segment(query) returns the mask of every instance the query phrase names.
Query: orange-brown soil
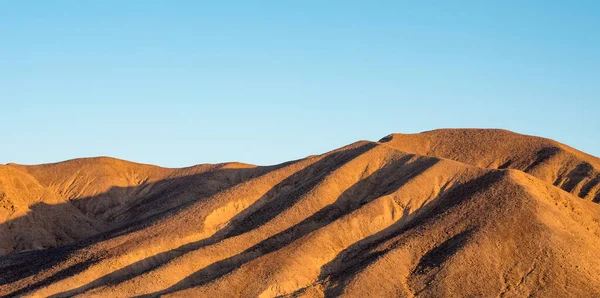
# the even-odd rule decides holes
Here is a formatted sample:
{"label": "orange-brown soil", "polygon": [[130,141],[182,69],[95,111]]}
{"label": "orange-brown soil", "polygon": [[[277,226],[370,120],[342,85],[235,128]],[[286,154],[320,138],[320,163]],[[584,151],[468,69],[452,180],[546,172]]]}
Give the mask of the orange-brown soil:
{"label": "orange-brown soil", "polygon": [[0,165],[0,296],[63,297],[122,297],[145,296],[206,297],[332,297],[459,297],[468,296],[501,297],[599,297],[600,289],[600,159],[551,140],[499,130],[453,129],[411,134],[393,134],[377,142],[363,141],[317,156],[268,167],[234,163],[170,169],[107,158],[89,158],[36,166]]}

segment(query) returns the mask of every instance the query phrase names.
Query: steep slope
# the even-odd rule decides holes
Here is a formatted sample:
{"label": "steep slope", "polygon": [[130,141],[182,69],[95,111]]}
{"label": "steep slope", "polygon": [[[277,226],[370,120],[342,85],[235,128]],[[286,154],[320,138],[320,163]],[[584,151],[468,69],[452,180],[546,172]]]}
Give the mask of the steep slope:
{"label": "steep slope", "polygon": [[[600,255],[595,253],[600,244],[600,205],[580,198],[532,175],[537,172],[523,168],[547,143],[537,146],[521,145],[472,153],[486,146],[471,147],[446,136],[449,147],[413,140],[406,152],[398,148],[405,142],[358,142],[327,153],[272,167],[257,167],[238,164],[201,166],[187,169],[163,169],[111,160],[110,164],[125,163],[105,179],[117,179],[102,186],[105,193],[94,192],[94,183],[71,182],[99,177],[111,171],[97,167],[49,170],[42,167],[63,167],[63,164],[34,167],[7,166],[4,176],[15,175],[32,185],[26,188],[33,196],[45,193],[59,201],[74,194],[65,204],[86,218],[97,221],[101,226],[122,223],[110,228],[101,228],[86,238],[60,247],[13,254],[0,258],[0,295],[43,297],[115,297],[148,296],[203,297],[346,296],[350,297],[475,296],[600,296]],[[115,203],[94,210],[95,203],[73,204],[83,196],[102,198],[106,192]],[[507,131],[483,131],[481,141],[498,140],[505,143]],[[561,146],[574,160],[594,164],[594,158]],[[573,160],[566,158],[549,163],[545,160],[532,167],[553,173],[550,165]],[[131,173],[148,180],[149,190],[143,192]],[[111,192],[112,184],[122,181],[123,192]],[[515,169],[491,164],[510,161]],[[465,154],[452,150],[460,145]],[[523,136],[530,143],[539,139]],[[131,183],[134,191],[123,185]],[[433,151],[447,156],[434,156]]]}
{"label": "steep slope", "polygon": [[0,256],[19,251],[48,248],[67,244],[79,239],[83,239],[101,229],[99,223],[82,214],[80,210],[71,205],[66,205],[59,209],[53,209],[51,205],[63,203],[63,198],[45,188],[34,178],[27,174],[17,170],[12,167],[0,165]]}
{"label": "steep slope", "polygon": [[393,134],[383,138],[381,142],[405,152],[451,159],[479,167],[520,170],[559,187],[582,198],[600,202],[600,159],[584,153],[565,145],[552,140],[519,134],[504,130],[486,129],[442,129],[415,134]]}

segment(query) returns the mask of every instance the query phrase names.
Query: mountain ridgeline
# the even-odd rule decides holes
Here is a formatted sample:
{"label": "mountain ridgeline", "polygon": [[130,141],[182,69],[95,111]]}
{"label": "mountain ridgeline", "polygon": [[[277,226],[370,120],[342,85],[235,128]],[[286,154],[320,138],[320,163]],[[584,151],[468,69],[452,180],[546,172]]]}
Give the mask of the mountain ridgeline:
{"label": "mountain ridgeline", "polygon": [[31,166],[12,164],[0,165],[0,296],[63,297],[132,297],[136,296],[213,297],[458,297],[469,296],[526,297],[600,297],[600,159],[555,141],[501,130],[475,129],[445,129],[413,134],[391,134],[378,142],[360,141],[330,152],[273,166],[257,166],[239,163],[210,164],[176,169],[134,163],[106,157],[77,159],[58,163]]}

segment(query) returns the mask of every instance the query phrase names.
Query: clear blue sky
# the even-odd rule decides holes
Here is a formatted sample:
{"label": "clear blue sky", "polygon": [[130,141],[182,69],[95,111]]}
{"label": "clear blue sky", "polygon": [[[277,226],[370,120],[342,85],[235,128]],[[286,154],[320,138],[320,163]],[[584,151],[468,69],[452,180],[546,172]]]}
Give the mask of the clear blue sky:
{"label": "clear blue sky", "polygon": [[377,140],[393,131],[408,133],[447,127],[495,127],[552,138],[600,157],[600,1],[186,1],[20,1],[0,0],[0,163],[14,162],[29,164],[58,161],[78,157],[103,155],[166,166],[183,166],[208,162],[240,161],[258,164],[272,164],[332,150],[360,139]]}

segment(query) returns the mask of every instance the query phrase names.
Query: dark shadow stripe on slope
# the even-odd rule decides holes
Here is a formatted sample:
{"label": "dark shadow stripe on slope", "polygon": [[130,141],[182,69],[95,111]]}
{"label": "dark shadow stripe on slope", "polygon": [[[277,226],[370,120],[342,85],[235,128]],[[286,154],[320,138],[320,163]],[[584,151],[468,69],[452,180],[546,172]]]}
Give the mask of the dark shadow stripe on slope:
{"label": "dark shadow stripe on slope", "polygon": [[[275,187],[246,210],[255,210],[242,218],[232,220],[227,234],[225,238],[237,236],[252,230],[267,223],[300,200],[300,198],[322,182],[326,176],[350,161],[378,145],[370,142],[353,149],[332,153],[324,158],[319,162],[304,169],[296,173]],[[292,187],[291,191],[281,191],[285,187]]]}
{"label": "dark shadow stripe on slope", "polygon": [[[153,270],[184,254],[218,242],[232,236],[232,230],[238,233],[246,232],[267,222],[299,200],[301,196],[316,186],[328,173],[376,146],[376,143],[369,142],[354,148],[333,152],[322,159],[293,174],[276,185],[249,207],[234,217],[227,226],[208,238],[195,242],[183,245],[175,249],[152,256],[136,262],[118,270],[114,271],[80,287],[56,294],[51,297],[65,297],[85,292],[104,285],[114,285],[125,281],[143,273]],[[289,186],[294,186],[291,190],[281,191]],[[253,213],[248,211],[258,207]],[[264,218],[257,217],[262,214]],[[308,181],[306,177],[312,177]],[[264,214],[260,212],[269,212]]]}
{"label": "dark shadow stripe on slope", "polygon": [[[161,212],[137,219],[115,228],[92,236],[73,243],[58,247],[18,253],[0,257],[0,293],[11,296],[19,295],[30,292],[67,277],[81,272],[99,261],[99,257],[88,258],[77,254],[77,251],[90,247],[98,243],[141,230],[169,215],[174,214],[197,201],[213,194],[217,191],[222,191],[243,182],[269,173],[280,168],[298,162],[294,161],[273,166],[261,167],[253,174],[246,169],[218,169],[207,173],[203,173],[157,181],[152,183],[153,186],[161,186],[161,191],[150,195],[152,201],[167,200],[181,193],[181,186],[200,182],[204,184],[214,180],[220,180],[231,175],[241,175],[246,178],[238,181],[228,181],[223,189],[216,189],[212,192],[194,193],[195,197],[189,201],[181,202],[177,205],[161,210]],[[63,214],[65,209],[69,207],[71,203],[67,202],[55,205],[40,204],[30,207],[34,210],[44,207],[43,212],[54,218],[54,214]],[[129,193],[134,191],[140,187],[134,186],[125,188],[113,187],[107,192],[91,197],[77,199],[81,201],[88,201],[103,200],[106,194],[114,191]],[[68,262],[75,256],[81,259],[81,265],[75,264],[50,273],[61,263]],[[28,218],[36,215],[30,212],[25,216],[0,224],[9,226],[31,220]],[[174,185],[169,192],[162,187],[165,185]],[[18,282],[30,278],[32,282]]]}
{"label": "dark shadow stripe on slope", "polygon": [[[368,177],[361,180],[343,193],[334,203],[327,206],[296,225],[284,231],[265,240],[237,255],[215,263],[189,276],[177,284],[162,291],[142,296],[147,297],[159,296],[193,287],[201,286],[232,272],[244,264],[267,254],[278,250],[298,239],[329,224],[338,219],[358,209],[365,204],[385,195],[391,194],[413,178],[419,175],[437,163],[438,159],[426,157],[422,157],[411,163],[406,164],[415,155],[409,155],[376,171]],[[358,192],[363,192],[367,195],[357,200],[348,200],[347,197],[352,197]],[[374,185],[372,181],[383,181]],[[365,188],[373,191],[364,192]],[[341,202],[346,206],[340,206],[339,202]],[[396,177],[391,181],[389,177]]]}
{"label": "dark shadow stripe on slope", "polygon": [[[468,199],[482,190],[500,181],[505,174],[503,171],[493,171],[464,184],[456,185],[444,192],[440,192],[438,196],[425,206],[426,210],[417,214],[415,218],[409,222],[403,222],[404,218],[398,219],[398,224],[394,224],[387,228],[352,245],[342,252],[333,260],[322,267],[320,280],[329,279],[332,286],[325,291],[326,297],[332,297],[339,296],[346,285],[355,275],[373,263],[382,256],[391,251],[401,240],[394,239],[417,228],[430,221],[433,221],[446,212],[450,211],[462,202]],[[380,250],[375,249],[380,245],[390,241],[395,241],[387,248]]]}

